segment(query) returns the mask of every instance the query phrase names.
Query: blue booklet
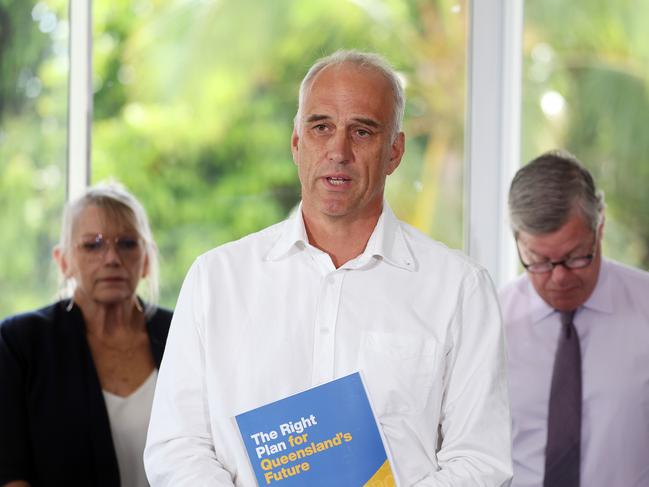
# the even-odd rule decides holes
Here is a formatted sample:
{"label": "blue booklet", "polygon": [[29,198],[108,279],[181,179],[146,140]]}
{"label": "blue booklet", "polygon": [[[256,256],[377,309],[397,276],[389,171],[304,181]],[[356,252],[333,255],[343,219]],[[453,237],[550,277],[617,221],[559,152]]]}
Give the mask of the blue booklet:
{"label": "blue booklet", "polygon": [[375,486],[388,487],[396,485],[384,443],[360,375],[357,371],[352,374],[238,415],[236,420],[259,486],[289,487],[294,486],[324,487],[339,486]]}

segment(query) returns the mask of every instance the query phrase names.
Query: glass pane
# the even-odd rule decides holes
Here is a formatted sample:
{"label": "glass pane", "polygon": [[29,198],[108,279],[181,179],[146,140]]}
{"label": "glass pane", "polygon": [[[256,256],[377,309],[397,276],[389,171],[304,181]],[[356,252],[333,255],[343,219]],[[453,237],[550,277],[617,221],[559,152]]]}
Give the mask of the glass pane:
{"label": "glass pane", "polygon": [[65,180],[67,129],[68,35],[67,1],[57,0],[36,1],[22,0],[10,2],[0,2],[0,200],[0,227],[2,231],[0,244],[0,317],[46,304],[56,296],[57,271],[51,257],[51,251],[58,239],[62,209],[65,199]]}
{"label": "glass pane", "polygon": [[403,75],[408,95],[405,126],[408,139],[405,159],[388,184],[388,197],[397,214],[429,234],[453,246],[462,246],[463,158],[466,41],[467,17],[465,1],[266,0],[153,2],[143,1],[96,1],[94,5],[94,63],[93,182],[113,175],[125,183],[143,202],[150,215],[163,260],[162,277],[162,303],[172,306],[187,268],[197,255],[223,242],[235,239],[285,218],[299,200],[299,185],[290,150],[290,137],[297,104],[297,87],[307,68],[319,57],[342,47],[377,51],[385,55]]}
{"label": "glass pane", "polygon": [[593,173],[599,186],[604,190],[607,204],[604,250],[607,255],[635,266],[649,268],[649,140],[645,130],[649,123],[649,44],[647,34],[649,22],[649,2],[633,0],[604,1],[581,0],[569,3],[557,0],[526,2],[524,46],[523,123],[522,161],[527,161],[546,150],[560,146],[575,154]]}

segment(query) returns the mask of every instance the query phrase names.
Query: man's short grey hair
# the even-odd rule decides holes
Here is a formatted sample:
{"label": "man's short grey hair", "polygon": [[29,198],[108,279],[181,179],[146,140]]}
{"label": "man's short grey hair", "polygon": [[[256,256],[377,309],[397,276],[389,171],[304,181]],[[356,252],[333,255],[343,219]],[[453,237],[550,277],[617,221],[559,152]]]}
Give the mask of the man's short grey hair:
{"label": "man's short grey hair", "polygon": [[556,150],[542,154],[520,169],[516,174],[511,184],[509,194],[509,205],[510,221],[515,237],[521,232],[537,235],[551,233],[560,229],[577,210],[592,230],[596,231],[603,219],[605,206],[603,193],[597,190],[592,176],[573,154],[560,150]]}
{"label": "man's short grey hair", "polygon": [[360,68],[372,70],[382,75],[390,85],[393,97],[393,108],[391,132],[393,140],[401,130],[405,107],[405,93],[400,78],[388,61],[378,54],[358,51],[359,50],[339,50],[316,61],[311,67],[300,84],[298,108],[294,121],[295,128],[300,129],[302,115],[301,110],[313,80],[318,73],[330,66],[337,66],[345,64],[350,64]]}
{"label": "man's short grey hair", "polygon": [[[145,311],[149,317],[155,310],[159,295],[159,263],[157,246],[153,238],[146,212],[138,200],[119,183],[114,181],[100,183],[93,187],[87,189],[83,195],[67,204],[63,213],[62,227],[58,246],[59,250],[69,258],[74,246],[73,238],[75,226],[83,210],[90,206],[94,206],[101,209],[107,218],[115,222],[133,230],[143,242],[148,265]],[[62,276],[60,286],[60,293],[62,297],[72,297],[77,283],[72,279]]]}

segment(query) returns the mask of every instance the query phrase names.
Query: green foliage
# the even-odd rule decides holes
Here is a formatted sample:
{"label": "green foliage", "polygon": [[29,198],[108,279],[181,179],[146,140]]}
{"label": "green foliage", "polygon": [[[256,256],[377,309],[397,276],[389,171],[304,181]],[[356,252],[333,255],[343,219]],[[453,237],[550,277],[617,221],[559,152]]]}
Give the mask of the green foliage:
{"label": "green foliage", "polygon": [[25,83],[32,77],[34,68],[47,56],[48,44],[47,38],[38,32],[38,25],[32,21],[32,3],[27,1],[16,2],[12,0],[0,0],[0,121],[8,115],[17,113],[27,101],[24,90]]}
{"label": "green foliage", "polygon": [[[462,245],[462,186],[465,95],[466,3],[453,0],[115,0],[93,2],[93,86],[95,91],[92,154],[92,182],[112,177],[122,180],[146,206],[162,258],[162,303],[172,307],[188,265],[202,252],[283,219],[299,200],[299,185],[289,146],[300,78],[315,59],[340,47],[380,51],[394,64],[407,82],[406,132],[408,136],[405,160],[388,182],[388,198],[398,215],[426,232],[456,248]],[[606,252],[631,264],[649,266],[649,194],[644,187],[649,179],[649,141],[642,132],[649,123],[649,44],[646,39],[649,3],[637,0],[580,0],[567,6],[563,0],[526,1],[523,116],[523,161],[557,145],[570,149],[590,167],[608,196]],[[52,299],[56,289],[56,270],[49,255],[57,240],[65,191],[67,92],[67,0],[0,0],[0,224],[4,230],[0,245],[0,316],[41,305]],[[550,90],[563,94],[566,109],[556,117],[547,116],[538,102]]]}
{"label": "green foliage", "polygon": [[[162,256],[162,303],[173,307],[183,275],[195,257],[213,247],[282,220],[299,200],[299,185],[289,146],[300,78],[315,59],[342,47],[380,51],[394,64],[407,82],[406,132],[408,136],[405,160],[388,182],[388,198],[399,216],[453,247],[462,246],[462,206],[466,41],[466,4],[455,0],[112,0],[93,3],[93,85],[95,90],[92,153],[92,182],[112,177],[122,180],[146,206]],[[570,149],[590,167],[608,196],[606,252],[632,264],[649,265],[649,193],[643,187],[649,179],[649,142],[642,132],[649,123],[649,44],[646,39],[649,3],[636,0],[580,0],[567,6],[563,0],[526,1],[522,153],[524,161],[557,145]],[[3,259],[0,263],[0,316],[33,307],[51,300],[56,288],[56,273],[49,254],[57,239],[64,194],[67,102],[66,0],[0,0],[0,192]],[[560,92],[566,101],[565,111],[553,119],[540,110],[539,99],[550,90]],[[59,22],[53,31],[39,21],[45,11],[55,14]]]}
{"label": "green foliage", "polygon": [[[616,2],[587,0],[573,1],[567,9],[564,1],[526,2],[525,73],[523,119],[523,161],[528,160],[543,151],[556,147],[565,147],[579,157],[592,172],[598,184],[605,191],[607,206],[607,222],[605,234],[605,246],[608,254],[634,265],[649,268],[649,192],[645,189],[649,176],[649,142],[644,133],[649,121],[649,46],[646,35],[646,26],[649,19],[649,3],[632,0],[625,0]],[[545,115],[540,108],[539,99],[550,90],[558,91],[566,101],[565,111],[554,117]]]}
{"label": "green foliage", "polygon": [[[296,110],[299,81],[314,60],[342,46],[381,51],[409,78],[409,93],[420,107],[419,115],[410,119],[419,125],[406,159],[389,187],[390,198],[397,212],[455,245],[461,245],[461,171],[450,171],[451,190],[443,195],[449,217],[441,224],[434,211],[435,200],[421,216],[415,210],[421,203],[418,193],[426,166],[422,158],[433,137],[426,121],[439,117],[451,126],[438,141],[449,161],[461,168],[462,125],[463,78],[464,20],[463,15],[449,14],[452,2],[409,2],[313,1],[283,0],[272,2],[246,0],[235,2],[158,2],[143,10],[128,2],[104,4],[95,12],[94,38],[105,39],[95,46],[95,75],[98,79],[93,137],[93,181],[116,176],[137,194],[148,210],[163,258],[162,301],[172,307],[186,269],[197,255],[221,243],[235,239],[283,219],[299,200],[299,184],[290,151],[291,124]],[[410,41],[423,45],[442,34],[444,21],[448,30],[459,31],[445,52],[422,52],[414,55],[408,47]],[[435,84],[430,78],[443,72],[445,96],[433,100],[426,91]],[[435,62],[445,65],[439,73],[418,69]],[[450,19],[438,18],[442,9]],[[437,186],[436,179],[422,185]],[[415,17],[421,25],[410,24]]]}
{"label": "green foliage", "polygon": [[0,209],[0,226],[3,230],[0,245],[0,314],[32,308],[52,300],[57,290],[56,271],[51,258],[51,251],[58,238],[61,211],[65,197],[66,120],[67,116],[67,67],[56,58],[55,51],[65,44],[65,29],[58,21],[65,17],[66,2],[54,1],[38,5],[34,2],[0,0]]}

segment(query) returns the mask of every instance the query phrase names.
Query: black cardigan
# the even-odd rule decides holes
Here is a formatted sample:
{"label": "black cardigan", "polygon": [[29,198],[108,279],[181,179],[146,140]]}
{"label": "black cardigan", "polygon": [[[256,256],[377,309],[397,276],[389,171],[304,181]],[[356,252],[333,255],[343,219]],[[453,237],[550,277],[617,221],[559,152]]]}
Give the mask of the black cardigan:
{"label": "black cardigan", "polygon": [[[120,486],[120,479],[116,455],[114,450],[108,416],[100,384],[85,334],[85,327],[80,309],[76,306],[66,312],[69,301],[61,301],[39,310],[7,318],[0,325],[0,485],[13,480],[28,480],[32,486]],[[156,366],[160,365],[172,315],[169,310],[157,309],[151,318],[147,320],[147,329]]]}

